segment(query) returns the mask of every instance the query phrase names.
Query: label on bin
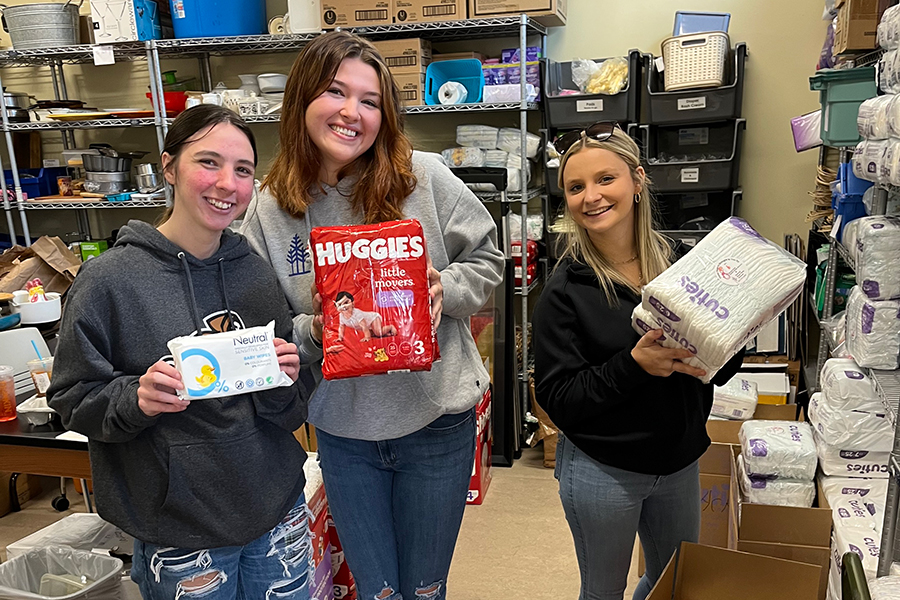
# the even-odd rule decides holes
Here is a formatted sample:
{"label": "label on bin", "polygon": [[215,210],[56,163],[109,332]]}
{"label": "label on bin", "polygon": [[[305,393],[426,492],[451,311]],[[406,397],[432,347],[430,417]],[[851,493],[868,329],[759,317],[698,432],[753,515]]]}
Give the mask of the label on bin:
{"label": "label on bin", "polygon": [[678,99],[677,104],[677,111],[687,110],[704,109],[707,105],[705,95],[700,97],[697,97]]}
{"label": "label on bin", "polygon": [[92,48],[94,66],[108,65],[115,64],[115,59],[113,47],[108,45],[94,45]]}
{"label": "label on bin", "polygon": [[685,168],[681,169],[681,183],[699,183],[699,168]]}
{"label": "label on bin", "polygon": [[700,128],[693,128],[679,129],[679,145],[705,145],[709,144],[709,127],[702,127]]}
{"label": "label on bin", "polygon": [[601,112],[604,110],[603,105],[604,102],[603,99],[598,99],[594,100],[581,100],[577,101],[576,106],[576,111],[580,113],[581,112]]}

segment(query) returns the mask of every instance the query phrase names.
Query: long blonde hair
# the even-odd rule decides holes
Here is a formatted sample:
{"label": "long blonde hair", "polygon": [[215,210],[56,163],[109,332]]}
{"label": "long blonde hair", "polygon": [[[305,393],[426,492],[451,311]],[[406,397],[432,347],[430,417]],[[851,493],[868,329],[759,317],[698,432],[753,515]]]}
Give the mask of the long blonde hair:
{"label": "long blonde hair", "polygon": [[[614,153],[627,164],[633,181],[640,185],[639,200],[635,205],[634,232],[642,282],[649,282],[669,267],[672,248],[667,238],[655,230],[654,213],[654,201],[649,189],[651,183],[649,177],[640,174],[637,169],[640,165],[640,152],[636,143],[620,129],[616,128],[608,139],[599,141],[583,136],[568,149],[561,159],[558,178],[560,188],[565,190],[564,173],[569,158],[586,148],[600,148]],[[618,306],[618,299],[613,286],[618,284],[640,295],[640,290],[617,271],[612,264],[593,244],[586,229],[576,224],[570,213],[567,202],[563,220],[565,231],[565,249],[560,258],[570,257],[575,262],[588,265],[593,270],[610,305]]]}

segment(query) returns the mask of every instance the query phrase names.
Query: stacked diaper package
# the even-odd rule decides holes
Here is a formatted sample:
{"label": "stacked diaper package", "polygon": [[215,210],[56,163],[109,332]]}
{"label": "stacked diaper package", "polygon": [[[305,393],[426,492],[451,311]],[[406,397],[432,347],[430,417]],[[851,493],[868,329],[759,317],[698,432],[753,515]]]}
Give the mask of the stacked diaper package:
{"label": "stacked diaper package", "polygon": [[732,216],[717,226],[682,258],[643,288],[641,304],[635,308],[632,318],[633,327],[640,333],[661,328],[665,334],[659,341],[665,347],[689,349],[693,356],[683,361],[707,372],[702,381],[708,383],[719,369],[767,324],[789,306],[801,292],[806,278],[806,266],[804,262],[761,236],[745,221]]}
{"label": "stacked diaper package", "polygon": [[[519,129],[507,128],[499,128],[483,125],[458,125],[456,139],[458,147],[445,149],[441,154],[446,164],[451,167],[491,167],[507,169],[507,191],[521,191],[521,133]],[[526,136],[526,156],[530,159],[536,158],[540,145],[540,137],[529,132]],[[469,184],[476,191],[497,191],[489,184]],[[527,183],[531,181],[531,162],[527,161]]]}
{"label": "stacked diaper package", "polygon": [[758,391],[757,384],[742,378],[738,375],[723,386],[714,386],[714,392],[711,416],[733,420],[748,420],[753,417],[758,401]]}
{"label": "stacked diaper package", "polygon": [[816,450],[812,429],[808,423],[791,421],[750,420],[743,423],[739,432],[741,451],[738,464],[741,493],[745,502],[786,506],[811,507],[815,498]]}
{"label": "stacked diaper package", "polygon": [[882,577],[870,582],[869,583],[869,591],[871,600],[900,600],[900,576],[893,575]]}

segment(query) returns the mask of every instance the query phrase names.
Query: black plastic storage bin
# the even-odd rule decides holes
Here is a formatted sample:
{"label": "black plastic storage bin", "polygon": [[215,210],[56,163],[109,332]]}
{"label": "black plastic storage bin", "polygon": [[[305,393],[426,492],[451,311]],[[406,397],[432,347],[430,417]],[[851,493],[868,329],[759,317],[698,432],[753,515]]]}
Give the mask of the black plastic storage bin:
{"label": "black plastic storage bin", "polygon": [[[637,132],[645,169],[651,179],[654,191],[659,194],[668,193],[686,193],[736,189],[739,184],[741,148],[746,122],[743,118],[732,121],[688,126],[662,127],[643,125],[629,128],[630,133]],[[693,158],[704,155],[717,155],[723,158]],[[668,160],[660,163],[660,158]]]}
{"label": "black plastic storage bin", "polygon": [[[571,129],[585,126],[600,121],[636,122],[639,117],[639,102],[641,94],[641,53],[637,50],[630,50],[627,58],[629,70],[625,88],[619,93],[614,95],[598,94],[582,94],[566,96],[557,96],[562,89],[579,89],[572,81],[572,63],[547,60],[544,71],[545,76],[543,94],[547,124],[552,129]],[[594,59],[596,63],[606,59]]]}
{"label": "black plastic storage bin", "polygon": [[681,231],[694,234],[707,232],[726,219],[735,214],[742,195],[742,190],[728,190],[724,191],[698,192],[683,194],[655,194],[658,211],[657,215],[660,229],[667,232],[672,231]]}
{"label": "black plastic storage bin", "polygon": [[649,122],[656,125],[705,122],[738,118],[741,116],[745,64],[747,56],[747,45],[742,42],[737,44],[730,50],[726,59],[725,81],[731,82],[718,88],[706,88],[668,92],[665,91],[663,76],[656,68],[655,57],[649,54],[643,55],[643,64],[647,79],[648,105],[648,114]]}

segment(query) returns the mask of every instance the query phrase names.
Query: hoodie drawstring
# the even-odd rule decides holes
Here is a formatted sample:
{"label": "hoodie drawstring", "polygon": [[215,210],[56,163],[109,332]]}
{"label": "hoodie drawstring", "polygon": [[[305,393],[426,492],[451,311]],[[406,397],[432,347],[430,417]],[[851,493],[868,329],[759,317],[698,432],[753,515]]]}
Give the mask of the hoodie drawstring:
{"label": "hoodie drawstring", "polygon": [[227,295],[227,289],[225,277],[224,262],[224,258],[219,258],[218,262],[223,295],[227,315],[229,331],[235,328],[235,324],[232,315]]}
{"label": "hoodie drawstring", "polygon": [[196,330],[199,335],[203,331],[202,322],[199,315],[199,310],[197,306],[192,279],[188,262],[184,252],[179,252],[177,255],[182,262],[189,291],[191,303],[191,307]]}

